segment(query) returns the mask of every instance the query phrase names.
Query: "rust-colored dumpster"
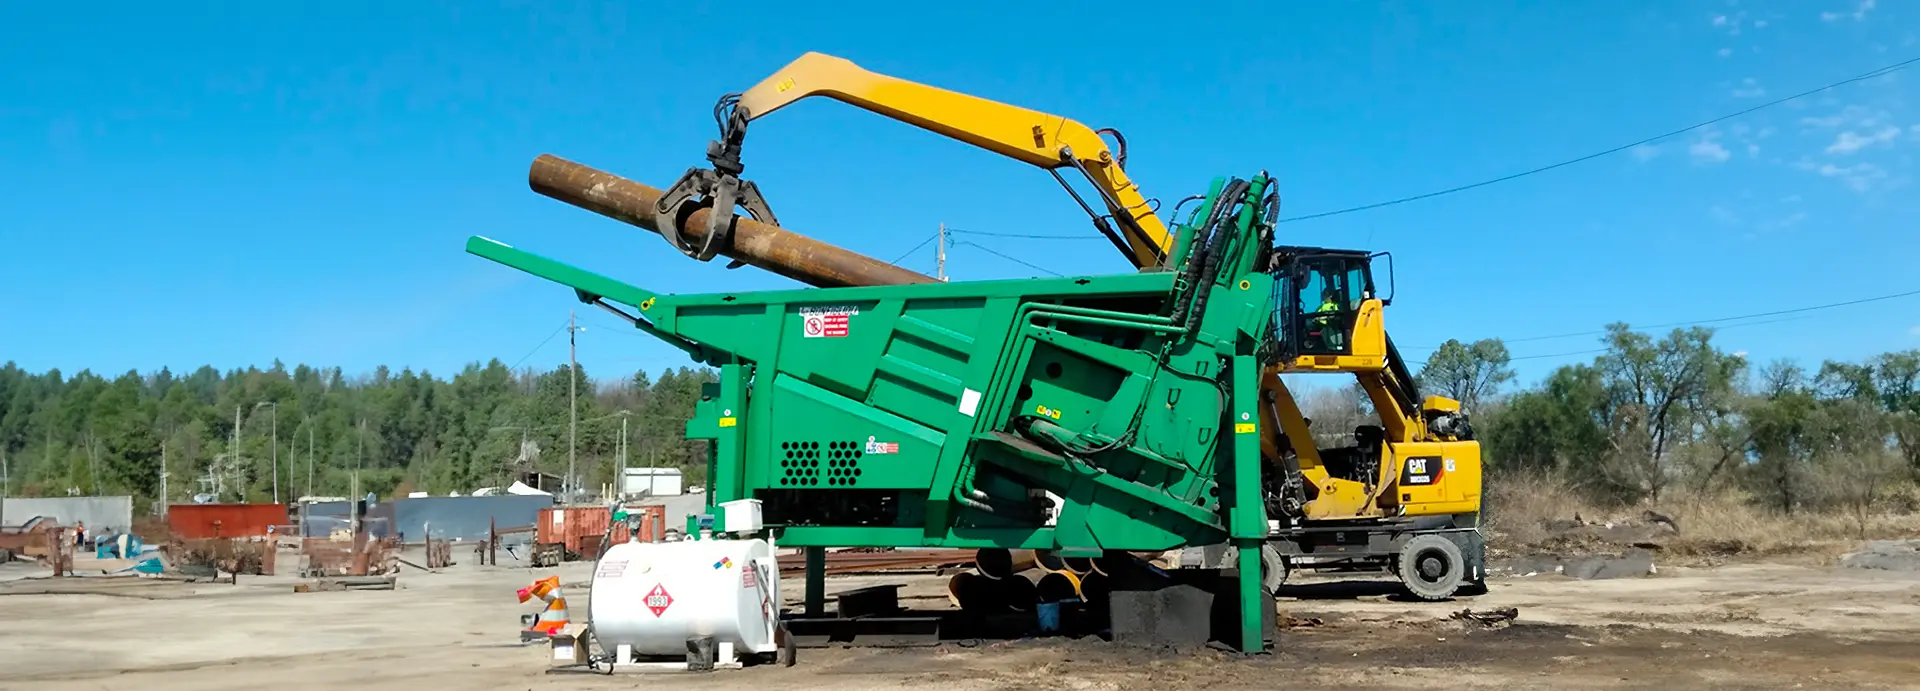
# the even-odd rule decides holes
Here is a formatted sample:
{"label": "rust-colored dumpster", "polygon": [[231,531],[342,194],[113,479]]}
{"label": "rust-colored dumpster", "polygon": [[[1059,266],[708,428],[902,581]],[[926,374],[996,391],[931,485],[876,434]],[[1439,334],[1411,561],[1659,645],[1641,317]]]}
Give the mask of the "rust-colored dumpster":
{"label": "rust-colored dumpster", "polygon": [[583,558],[596,558],[602,537],[607,535],[612,523],[610,510],[603,506],[562,506],[541,509],[536,520],[536,543],[544,545],[562,544],[566,550],[578,554]]}
{"label": "rust-colored dumpster", "polygon": [[658,542],[664,539],[666,529],[665,514],[665,506],[659,505],[627,507],[626,510],[630,515],[638,518],[639,533],[638,540],[644,542]]}
{"label": "rust-colored dumpster", "polygon": [[270,534],[270,528],[288,524],[288,507],[284,504],[185,504],[169,506],[167,518],[170,532],[184,540],[263,537]]}

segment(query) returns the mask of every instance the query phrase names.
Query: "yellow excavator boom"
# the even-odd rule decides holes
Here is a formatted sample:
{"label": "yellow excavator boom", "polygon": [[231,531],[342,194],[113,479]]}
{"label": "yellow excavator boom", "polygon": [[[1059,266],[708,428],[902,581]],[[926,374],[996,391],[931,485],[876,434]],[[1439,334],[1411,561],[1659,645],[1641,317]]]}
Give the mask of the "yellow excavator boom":
{"label": "yellow excavator boom", "polygon": [[824,96],[1051,171],[1066,167],[1080,169],[1099,191],[1109,212],[1117,221],[1131,260],[1137,268],[1159,265],[1171,249],[1172,240],[1167,229],[1098,132],[1074,120],[871,72],[846,59],[809,51],[740,95],[735,108],[744,111],[746,120],[759,119],[803,98]]}

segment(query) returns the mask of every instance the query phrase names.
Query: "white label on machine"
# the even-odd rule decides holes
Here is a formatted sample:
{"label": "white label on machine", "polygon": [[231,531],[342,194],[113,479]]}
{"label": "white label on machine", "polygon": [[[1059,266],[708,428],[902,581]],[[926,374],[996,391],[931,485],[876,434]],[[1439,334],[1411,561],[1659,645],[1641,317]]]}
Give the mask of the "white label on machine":
{"label": "white label on machine", "polygon": [[627,567],[628,563],[626,560],[610,560],[601,562],[596,573],[596,578],[611,578],[618,577],[623,574]]}
{"label": "white label on machine", "polygon": [[858,308],[850,306],[836,306],[834,307],[803,307],[799,311],[802,317],[803,335],[810,338],[834,338],[845,337],[849,335],[850,316],[858,313]]}
{"label": "white label on machine", "polygon": [[981,392],[969,388],[964,389],[960,400],[958,408],[961,413],[972,418],[976,415],[978,406],[981,398]]}
{"label": "white label on machine", "polygon": [[899,447],[898,442],[877,442],[876,437],[870,436],[865,445],[864,453],[869,455],[880,454],[891,454],[898,453]]}

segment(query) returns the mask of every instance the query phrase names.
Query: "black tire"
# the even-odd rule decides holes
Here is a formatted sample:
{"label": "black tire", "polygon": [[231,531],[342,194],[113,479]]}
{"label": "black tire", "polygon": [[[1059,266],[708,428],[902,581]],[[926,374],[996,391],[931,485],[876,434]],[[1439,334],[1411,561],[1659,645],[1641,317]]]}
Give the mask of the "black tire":
{"label": "black tire", "polygon": [[1458,545],[1441,535],[1423,534],[1411,538],[1395,559],[1396,572],[1404,587],[1416,598],[1427,601],[1440,601],[1452,598],[1464,581],[1466,572],[1465,561]]}
{"label": "black tire", "polygon": [[1284,585],[1290,574],[1290,569],[1285,557],[1280,554],[1278,549],[1271,544],[1265,544],[1261,548],[1263,585],[1270,591],[1277,591]]}

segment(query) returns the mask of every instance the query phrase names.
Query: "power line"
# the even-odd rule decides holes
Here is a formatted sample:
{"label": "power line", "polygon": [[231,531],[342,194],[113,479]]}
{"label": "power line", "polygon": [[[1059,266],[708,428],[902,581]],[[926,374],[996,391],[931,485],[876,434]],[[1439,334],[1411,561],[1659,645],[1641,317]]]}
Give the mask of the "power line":
{"label": "power line", "polygon": [[1634,147],[1682,134],[1846,85],[1871,79],[1898,71],[1920,61],[1920,57],[1915,57],[1813,89],[1771,101],[1736,112],[1648,138],[1549,165],[1478,182],[1411,196],[1320,213],[1281,219],[1279,224],[1316,219],[1370,210],[1457,193],[1537,174],[1628,150]]}
{"label": "power line", "polygon": [[[1812,306],[1715,318],[1654,324],[1636,327],[1636,329],[1652,329],[1710,324],[1764,317],[1786,315],[1895,299],[1920,295],[1920,289],[1904,292]],[[1503,343],[1517,343],[1587,336],[1604,335],[1608,331],[1602,329],[1511,339],[1502,339]],[[1769,321],[1732,325],[1730,326],[1746,326],[1773,322]]]}
{"label": "power line", "polygon": [[948,228],[949,232],[990,237],[1025,239],[1056,240],[1084,241],[1097,240],[1106,240],[1102,237],[1083,235],[1059,235],[1008,233],[970,230],[954,228]]}
{"label": "power line", "polygon": [[1053,276],[1060,277],[1064,275],[1011,256],[992,249],[980,244],[969,241],[962,240],[954,242],[956,246],[961,245],[967,245],[977,248],[1006,260],[1011,261],[1029,268],[1049,274]]}
{"label": "power line", "polygon": [[897,266],[899,262],[905,259],[939,237],[939,233],[934,233],[897,258],[889,263]]}
{"label": "power line", "polygon": [[550,334],[538,345],[508,368],[510,370],[515,370],[525,361],[547,345],[552,339],[569,326],[569,324],[563,323]]}

